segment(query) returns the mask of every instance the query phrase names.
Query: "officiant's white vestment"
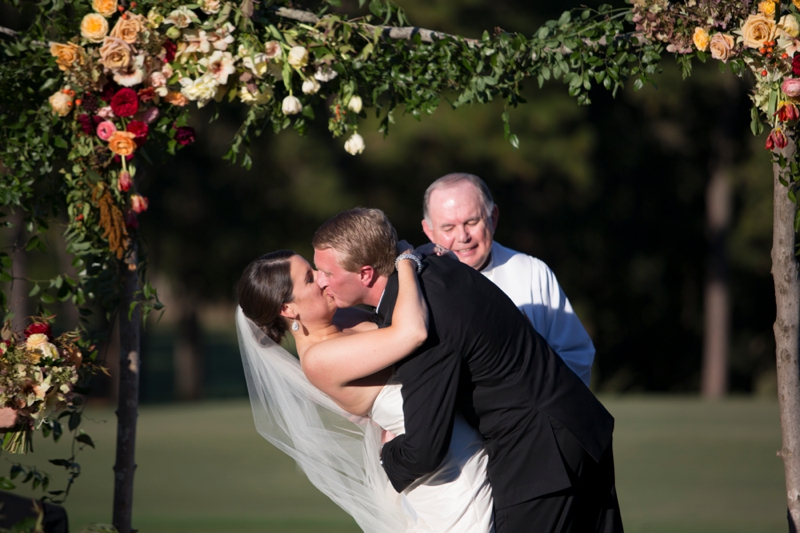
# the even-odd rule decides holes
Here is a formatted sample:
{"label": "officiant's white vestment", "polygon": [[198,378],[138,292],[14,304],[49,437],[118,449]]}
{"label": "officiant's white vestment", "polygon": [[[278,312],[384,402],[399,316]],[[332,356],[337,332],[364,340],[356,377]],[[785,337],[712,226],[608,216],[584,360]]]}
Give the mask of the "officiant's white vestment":
{"label": "officiant's white vestment", "polygon": [[493,242],[489,263],[481,272],[506,293],[514,303],[529,319],[538,333],[542,335],[555,352],[564,360],[569,368],[588,386],[595,352],[591,339],[575,313],[568,299],[558,283],[555,275],[545,263],[538,259],[510,249]]}

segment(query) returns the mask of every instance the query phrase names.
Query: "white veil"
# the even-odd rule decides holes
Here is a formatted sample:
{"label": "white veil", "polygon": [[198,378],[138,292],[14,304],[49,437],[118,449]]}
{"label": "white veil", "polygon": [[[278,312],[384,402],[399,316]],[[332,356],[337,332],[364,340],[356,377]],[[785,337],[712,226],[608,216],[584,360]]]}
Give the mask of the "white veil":
{"label": "white veil", "polygon": [[244,314],[237,305],[236,316],[237,333],[256,429],[267,440],[294,459],[315,486],[349,514],[366,533],[406,532],[406,516],[402,513],[400,496],[392,489],[379,462],[380,428],[368,418],[352,415],[339,408],[328,396],[311,385],[302,372],[298,360],[274,342]]}

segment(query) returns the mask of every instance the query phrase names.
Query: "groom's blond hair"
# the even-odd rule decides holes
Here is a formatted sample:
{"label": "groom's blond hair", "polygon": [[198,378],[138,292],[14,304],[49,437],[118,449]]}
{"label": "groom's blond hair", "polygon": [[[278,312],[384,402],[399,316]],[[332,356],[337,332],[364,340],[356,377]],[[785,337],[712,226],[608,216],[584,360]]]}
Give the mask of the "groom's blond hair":
{"label": "groom's blond hair", "polygon": [[372,266],[377,273],[386,277],[394,272],[394,263],[397,253],[397,236],[396,231],[382,210],[371,208],[355,208],[338,214],[321,225],[314,235],[312,242],[313,247],[318,250],[333,249],[339,254],[339,265],[349,272],[356,272],[363,266]]}

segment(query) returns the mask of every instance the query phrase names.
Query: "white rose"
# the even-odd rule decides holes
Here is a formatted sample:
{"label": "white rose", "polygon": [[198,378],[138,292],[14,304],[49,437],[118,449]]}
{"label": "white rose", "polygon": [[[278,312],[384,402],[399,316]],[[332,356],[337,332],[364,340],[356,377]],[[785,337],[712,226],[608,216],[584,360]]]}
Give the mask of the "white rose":
{"label": "white rose", "polygon": [[295,97],[290,95],[290,96],[285,97],[282,103],[282,112],[286,115],[291,115],[299,113],[302,111],[303,107],[300,101]]}
{"label": "white rose", "polygon": [[348,108],[355,113],[359,113],[362,109],[362,104],[363,106],[362,99],[357,95],[352,96],[348,103]]}
{"label": "white rose", "polygon": [[159,71],[154,71],[156,72],[151,73],[149,79],[150,86],[157,88],[166,86],[167,81],[166,77],[163,73]]}
{"label": "white rose", "polygon": [[270,59],[281,60],[283,54],[281,46],[279,42],[272,40],[265,43],[265,50],[267,58]]}
{"label": "white rose", "polygon": [[358,133],[354,133],[345,143],[344,147],[346,151],[352,155],[357,155],[362,153],[365,147],[365,144],[363,139]]}
{"label": "white rose", "polygon": [[317,93],[320,89],[320,85],[318,81],[313,78],[308,78],[303,82],[302,86],[302,90],[304,94],[313,94]]}
{"label": "white rose", "polygon": [[791,37],[798,37],[800,34],[800,25],[796,17],[791,14],[789,14],[782,17],[779,22],[778,26]]}
{"label": "white rose", "polygon": [[305,47],[296,46],[291,48],[289,52],[287,62],[293,67],[298,69],[303,67],[307,64],[308,60],[308,52]]}
{"label": "white rose", "polygon": [[218,84],[215,78],[211,74],[207,73],[195,80],[188,78],[182,78],[180,82],[182,86],[181,92],[187,99],[198,102],[198,107],[201,107],[210,100],[215,97],[217,90]]}
{"label": "white rose", "polygon": [[319,67],[313,77],[321,82],[327,82],[332,80],[337,77],[338,73],[329,66],[327,65],[323,65]]}

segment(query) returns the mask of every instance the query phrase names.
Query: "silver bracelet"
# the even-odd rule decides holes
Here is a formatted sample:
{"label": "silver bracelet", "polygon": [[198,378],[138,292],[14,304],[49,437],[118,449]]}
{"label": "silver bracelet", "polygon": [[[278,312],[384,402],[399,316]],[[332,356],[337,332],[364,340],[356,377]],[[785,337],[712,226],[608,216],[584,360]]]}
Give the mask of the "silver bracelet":
{"label": "silver bracelet", "polygon": [[399,261],[407,259],[413,260],[417,266],[417,273],[420,273],[422,269],[422,265],[421,261],[419,257],[413,254],[409,253],[404,253],[399,255],[396,259],[395,264],[396,271],[398,266]]}

